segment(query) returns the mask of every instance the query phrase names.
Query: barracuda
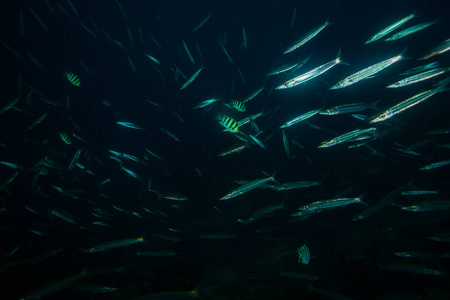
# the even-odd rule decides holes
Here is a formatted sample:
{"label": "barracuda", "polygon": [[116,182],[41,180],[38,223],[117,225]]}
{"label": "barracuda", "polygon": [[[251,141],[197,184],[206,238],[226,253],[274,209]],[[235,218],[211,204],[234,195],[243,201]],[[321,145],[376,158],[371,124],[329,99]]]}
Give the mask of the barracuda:
{"label": "barracuda", "polygon": [[336,65],[343,62],[340,57],[340,49],[335,59],[325,64],[315,68],[305,73],[298,76],[287,81],[281,85],[275,88],[277,90],[282,89],[286,89],[294,87],[298,85],[306,82],[324,73]]}
{"label": "barracuda", "polygon": [[357,82],[371,77],[377,73],[388,67],[399,60],[403,59],[402,54],[404,51],[402,53],[396,56],[375,64],[370,66],[347,77],[337,83],[328,89],[333,90],[343,88],[353,84]]}

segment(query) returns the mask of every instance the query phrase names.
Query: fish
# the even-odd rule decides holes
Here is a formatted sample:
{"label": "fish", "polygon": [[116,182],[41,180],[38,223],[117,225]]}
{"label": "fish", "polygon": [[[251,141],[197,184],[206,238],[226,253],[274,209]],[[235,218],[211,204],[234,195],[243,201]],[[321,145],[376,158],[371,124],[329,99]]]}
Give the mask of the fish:
{"label": "fish", "polygon": [[294,63],[294,64],[285,65],[281,66],[266,74],[268,76],[277,75],[288,71],[294,68],[298,65],[298,63]]}
{"label": "fish", "polygon": [[313,69],[305,73],[295,77],[289,80],[275,88],[275,90],[286,89],[294,87],[298,85],[306,82],[324,73],[330,69],[338,64],[343,63],[343,62],[340,57],[340,49],[335,59],[327,63]]}
{"label": "fish", "polygon": [[268,150],[266,146],[259,140],[257,138],[250,134],[249,137],[258,145],[262,148],[266,150]]}
{"label": "fish", "polygon": [[121,121],[117,121],[116,124],[117,124],[124,127],[140,130],[144,130],[146,129],[134,123]]}
{"label": "fish", "polygon": [[218,156],[226,156],[228,155],[242,152],[243,150],[249,147],[248,143],[243,143],[245,144],[238,144],[227,148],[219,153]]}
{"label": "fish", "polygon": [[333,24],[327,20],[323,23],[323,24],[315,28],[310,32],[292,45],[293,46],[288,47],[283,53],[284,54],[290,53],[306,43],[307,42],[313,38],[319,33],[327,26]]}
{"label": "fish", "polygon": [[236,120],[233,119],[227,116],[223,115],[219,113],[216,118],[222,126],[226,128],[226,130],[230,132],[235,133],[239,131],[239,126]]}
{"label": "fish", "polygon": [[398,75],[405,76],[412,75],[417,73],[435,68],[437,68],[441,65],[440,64],[439,62],[435,62],[419,66],[408,70]]}
{"label": "fish", "polygon": [[82,149],[78,149],[75,153],[69,164],[67,169],[70,171],[71,169],[72,171],[75,166],[81,154]]}
{"label": "fish", "polygon": [[286,209],[285,208],[282,202],[281,204],[270,206],[268,206],[258,210],[245,219],[238,219],[237,221],[241,223],[247,224],[256,220],[273,212],[277,210],[284,209]]}
{"label": "fish", "polygon": [[64,133],[61,133],[59,134],[61,139],[65,144],[70,145],[72,144],[72,140],[70,136],[68,134]]}
{"label": "fish", "polygon": [[418,59],[419,60],[424,60],[432,57],[446,52],[450,50],[450,38],[443,42],[438,46],[432,50],[428,53]]}
{"label": "fish", "polygon": [[105,251],[120,248],[126,247],[135,244],[145,242],[144,237],[145,236],[140,236],[142,237],[128,239],[116,240],[99,244],[96,245],[90,248],[81,251],[88,253],[93,253]]}
{"label": "fish", "polygon": [[366,139],[370,138],[376,135],[377,131],[378,130],[374,127],[369,127],[371,128],[363,129],[358,129],[344,134],[330,140],[322,142],[318,147],[319,148],[324,148],[334,146],[339,144],[344,143]]}
{"label": "fish", "polygon": [[450,160],[446,160],[442,161],[430,164],[426,166],[420,168],[419,170],[427,170],[434,169],[440,167],[445,166],[450,164]]}
{"label": "fish", "polygon": [[151,55],[147,53],[144,53],[144,55],[152,61],[159,65],[161,65],[161,62],[157,59]]}
{"label": "fish", "polygon": [[387,35],[417,15],[413,13],[409,15],[391,25],[382,30],[374,35],[368,40],[364,43],[367,44],[371,43]]}
{"label": "fish", "polygon": [[79,78],[76,74],[69,72],[65,72],[65,77],[68,79],[71,84],[77,87],[80,87],[81,83],[81,82]]}
{"label": "fish", "polygon": [[450,201],[446,200],[433,200],[435,201],[431,201],[414,204],[415,205],[401,207],[401,209],[408,211],[418,212],[431,211],[445,210],[450,209]]}
{"label": "fish", "polygon": [[298,249],[297,251],[298,255],[298,261],[300,264],[300,262],[304,264],[308,264],[310,261],[310,252],[307,246],[305,244],[299,248]]}
{"label": "fish", "polygon": [[225,46],[224,42],[221,46],[223,50],[224,53],[231,64],[235,64],[234,63],[228,52],[225,47]]}
{"label": "fish", "polygon": [[433,69],[405,78],[390,85],[386,87],[389,88],[396,88],[405,86],[409,85],[429,79],[440,75],[450,70],[450,68],[436,68],[438,69]]}
{"label": "fish", "polygon": [[19,97],[17,97],[17,98],[11,101],[2,107],[0,109],[0,114],[4,113],[5,112],[11,108],[16,104],[18,103],[21,98]]}
{"label": "fish", "polygon": [[344,206],[351,204],[357,203],[367,205],[363,200],[362,202],[362,195],[355,198],[337,198],[326,200],[319,201],[311,203],[306,205],[301,208],[303,210],[310,210],[325,209]]}
{"label": "fish", "polygon": [[126,168],[122,166],[121,169],[134,178],[138,180],[142,180],[142,179],[137,173]]}
{"label": "fish", "polygon": [[202,27],[210,18],[212,15],[212,13],[209,13],[208,15],[193,28],[192,33],[196,31]]}
{"label": "fish", "polygon": [[277,191],[290,190],[300,188],[305,188],[313,186],[318,186],[320,185],[319,182],[315,181],[294,181],[296,182],[291,182],[279,184],[272,187]]}
{"label": "fish", "polygon": [[276,182],[275,175],[276,172],[272,174],[272,176],[265,178],[257,179],[244,184],[237,188],[231,191],[224,196],[219,199],[222,200],[226,200],[239,196],[264,184],[268,182]]}
{"label": "fish", "polygon": [[58,292],[70,286],[75,282],[78,280],[87,276],[87,270],[86,272],[87,267],[85,267],[81,272],[77,274],[63,279],[53,283],[40,288],[22,296],[21,299],[27,300],[30,299],[39,299],[44,297]]}
{"label": "fish", "polygon": [[403,54],[405,50],[398,55],[390,58],[383,61],[370,66],[351,75],[341,80],[337,83],[328,89],[332,90],[344,88],[362,80],[366,79],[371,78],[376,74],[386,68],[390,66],[399,60],[403,59],[402,53]]}
{"label": "fish", "polygon": [[201,68],[199,69],[185,82],[179,90],[182,90],[189,86],[196,78],[203,69],[203,67],[199,67]]}
{"label": "fish", "polygon": [[447,91],[448,89],[444,87],[440,86],[439,87],[429,90],[422,92],[403,101],[391,107],[374,118],[368,123],[376,123],[384,121],[422,102],[426,100],[432,96],[440,92]]}
{"label": "fish", "polygon": [[379,100],[373,103],[354,103],[341,105],[326,109],[320,111],[319,114],[324,115],[334,115],[348,113],[352,113],[361,111],[367,109],[376,109],[376,106],[379,101]]}
{"label": "fish", "polygon": [[234,100],[233,99],[231,106],[233,108],[240,112],[244,112],[246,111],[246,107],[244,103],[240,101]]}
{"label": "fish", "polygon": [[245,30],[244,26],[242,29],[243,37],[243,42],[242,46],[244,50],[247,50],[247,40],[248,38],[245,31]]}
{"label": "fish", "polygon": [[436,20],[434,21],[421,23],[414,26],[408,28],[402,31],[392,35],[392,36],[387,39],[384,40],[387,41],[392,41],[400,39],[404,37],[422,30],[436,23],[437,22]]}
{"label": "fish", "polygon": [[207,100],[200,102],[200,103],[193,107],[193,109],[197,109],[205,107],[210,105],[218,101],[219,100],[221,99],[219,98],[213,98],[208,100]]}
{"label": "fish", "polygon": [[282,137],[283,143],[286,153],[288,160],[290,159],[290,151],[289,142],[286,135],[284,130],[282,130]]}
{"label": "fish", "polygon": [[183,46],[184,48],[186,53],[187,53],[189,59],[195,66],[195,61],[191,54],[191,53],[188,48],[185,42],[183,41],[182,40]]}
{"label": "fish", "polygon": [[251,100],[257,96],[264,88],[265,87],[263,87],[259,89],[253,93],[248,97],[241,102],[245,103]]}
{"label": "fish", "polygon": [[151,152],[148,148],[145,148],[146,151],[153,156],[158,159],[162,161],[164,161],[166,160],[159,155],[160,154],[154,153],[156,152],[152,150]]}
{"label": "fish", "polygon": [[313,116],[321,111],[321,109],[317,109],[305,113],[285,123],[278,128],[281,129],[286,128],[298,123],[307,119]]}

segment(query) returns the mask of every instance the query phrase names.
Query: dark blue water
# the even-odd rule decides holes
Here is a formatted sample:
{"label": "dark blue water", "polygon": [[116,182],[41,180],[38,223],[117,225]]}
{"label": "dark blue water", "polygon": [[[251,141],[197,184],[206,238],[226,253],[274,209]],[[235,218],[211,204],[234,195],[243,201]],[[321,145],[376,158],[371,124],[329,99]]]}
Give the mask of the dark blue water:
{"label": "dark blue water", "polygon": [[[324,141],[353,130],[369,128],[369,119],[390,107],[428,89],[448,74],[397,90],[384,88],[401,78],[400,73],[433,60],[448,68],[448,52],[423,61],[416,60],[448,39],[449,17],[446,1],[376,1],[318,1],[307,3],[295,1],[226,1],[120,1],[72,1],[48,1],[17,1],[2,9],[2,84],[1,108],[20,96],[20,101],[0,115],[0,161],[19,165],[18,169],[0,164],[0,277],[2,299],[18,299],[44,287],[37,297],[52,299],[129,299],[158,291],[177,300],[173,292],[197,290],[200,299],[390,299],[448,299],[448,242],[432,241],[431,236],[449,237],[448,209],[426,212],[410,212],[399,208],[419,203],[449,199],[448,165],[424,172],[419,167],[449,159],[449,134],[428,134],[432,130],[448,129],[448,92],[442,92],[383,123],[374,124],[379,133],[365,145],[348,149],[357,142],[322,149],[317,147]],[[262,111],[266,114],[254,121],[262,132],[256,137],[265,143],[266,151],[253,142],[242,153],[219,157],[220,151],[242,142],[215,120],[219,112],[237,120]],[[357,102],[372,103],[379,100],[376,109],[361,112],[370,118],[364,122],[349,115],[326,116],[320,115],[286,129],[292,157],[287,158],[279,126],[298,115],[316,109]],[[277,182],[318,181],[321,186],[285,191],[260,188],[226,201],[218,200],[239,185],[234,181],[262,178],[275,173]],[[375,33],[414,12],[418,15],[399,29],[438,19],[437,24],[398,41],[363,44]],[[364,68],[402,53],[407,57],[371,78],[341,90],[328,90],[336,82]],[[300,219],[290,216],[300,207],[316,201],[361,195],[368,206],[358,204],[331,209]],[[273,90],[289,79],[333,60],[340,49],[343,63],[336,66],[324,74],[292,89]],[[145,243],[93,253],[85,251],[103,242],[144,237]],[[333,23],[308,42],[290,54],[281,55],[291,44],[327,20]],[[265,76],[280,65],[302,61],[310,55],[308,62],[293,75]],[[239,223],[261,208],[282,204],[286,207],[247,224]],[[260,94],[246,104],[245,114],[224,106],[233,99],[242,100],[262,87]],[[309,264],[298,263],[297,249],[305,244],[312,254]],[[353,221],[356,215],[382,202],[384,206],[363,220]],[[438,194],[415,196],[400,196],[401,190],[431,190]],[[199,103],[210,98],[221,98],[211,109],[191,109]],[[280,276],[281,271],[319,277],[312,281]],[[44,168],[49,174],[37,176],[38,166],[45,158],[57,166]],[[81,87],[73,86],[64,76],[69,71],[80,77]],[[136,254],[145,251],[177,252],[172,256],[144,256]],[[113,156],[109,150],[136,156],[144,163]],[[165,193],[176,193],[190,198],[184,202],[165,199]],[[421,258],[403,258],[394,254],[406,251],[423,253]],[[118,126],[117,121],[137,123],[144,131]],[[185,90],[180,87],[202,66],[200,74]],[[69,171],[68,164],[79,150],[78,166]],[[72,142],[69,146],[61,140],[60,133],[70,134]],[[193,28],[211,13],[209,20],[194,33]],[[245,134],[256,134],[249,124],[240,128]],[[46,113],[45,119],[28,131],[29,125]],[[196,64],[189,61],[182,40],[188,47]],[[54,212],[68,212],[70,220],[58,217]],[[243,49],[243,27],[247,37],[247,49]],[[164,161],[151,156],[145,149],[156,152]],[[161,66],[150,60],[145,53],[157,58]],[[139,178],[132,177],[122,167],[136,173]],[[430,269],[441,273],[437,275],[424,274]],[[407,147],[416,154],[400,152]],[[160,130],[170,131],[179,141]],[[107,293],[101,287],[117,288]],[[233,62],[224,54],[223,44]]]}

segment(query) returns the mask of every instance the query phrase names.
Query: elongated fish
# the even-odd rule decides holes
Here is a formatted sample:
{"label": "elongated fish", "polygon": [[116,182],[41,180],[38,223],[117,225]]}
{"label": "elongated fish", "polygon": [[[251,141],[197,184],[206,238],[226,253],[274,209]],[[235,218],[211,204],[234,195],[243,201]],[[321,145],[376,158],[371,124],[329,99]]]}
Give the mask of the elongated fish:
{"label": "elongated fish", "polygon": [[375,103],[354,103],[341,105],[320,111],[319,114],[324,115],[334,115],[348,113],[358,112],[367,109],[375,109],[375,107],[378,102],[377,100]]}
{"label": "elongated fish", "polygon": [[396,88],[405,86],[413,84],[422,81],[438,76],[450,70],[450,68],[436,68],[438,69],[434,69],[430,70],[405,78],[390,85],[386,87],[389,88]]}
{"label": "elongated fish", "polygon": [[431,22],[425,22],[408,28],[391,36],[391,37],[385,40],[386,41],[392,41],[400,39],[404,37],[422,30],[436,23],[438,21],[433,21]]}
{"label": "elongated fish", "polygon": [[420,60],[424,60],[440,54],[441,54],[450,50],[450,38],[443,42],[438,46],[432,50],[427,54],[418,59]]}
{"label": "elongated fish", "polygon": [[196,78],[203,69],[203,67],[202,67],[196,71],[183,85],[180,89],[181,90],[182,90],[189,86]]}
{"label": "elongated fish", "polygon": [[301,208],[303,210],[310,210],[325,209],[344,206],[355,203],[359,203],[367,205],[366,203],[362,201],[362,196],[358,196],[360,197],[352,198],[338,198],[314,202],[306,205]]}
{"label": "elongated fish", "polygon": [[336,65],[343,62],[340,57],[340,51],[338,51],[338,53],[335,59],[325,64],[315,68],[305,73],[291,79],[287,81],[281,85],[275,88],[277,90],[282,89],[286,89],[291,88],[308,81],[324,73]]}
{"label": "elongated fish", "polygon": [[324,148],[333,146],[344,143],[366,139],[373,137],[376,134],[377,130],[374,126],[366,129],[358,129],[344,134],[330,140],[322,142],[318,147],[319,148]]}
{"label": "elongated fish", "polygon": [[321,25],[315,28],[305,36],[303,37],[283,52],[283,54],[286,54],[291,52],[295,50],[313,38],[327,26],[332,24],[327,20],[326,22]]}
{"label": "elongated fish", "polygon": [[395,115],[400,113],[426,100],[437,93],[448,90],[447,88],[443,87],[437,87],[437,88],[430,90],[425,91],[407,99],[393,106],[382,113],[368,123],[375,123],[384,121],[394,116]]}
{"label": "elongated fish", "polygon": [[257,179],[244,184],[237,188],[231,191],[224,196],[219,199],[222,200],[227,200],[241,195],[262,185],[266,183],[271,181],[276,182],[275,177],[274,179],[275,174],[275,172],[272,176],[265,178]]}
{"label": "elongated fish", "polygon": [[387,35],[402,25],[415,16],[415,14],[414,13],[409,15],[395,23],[389,26],[377,33],[373,36],[367,41],[364,43],[367,44],[371,43]]}
{"label": "elongated fish", "polygon": [[285,123],[279,127],[280,129],[284,128],[289,127],[300,122],[309,118],[313,116],[321,111],[321,109],[316,109],[303,114]]}
{"label": "elongated fish", "polygon": [[388,67],[399,60],[403,59],[402,53],[396,56],[375,64],[368,67],[349,76],[343,79],[328,89],[330,90],[343,88],[353,84],[359,81],[366,79],[373,76],[377,73]]}
{"label": "elongated fish", "polygon": [[104,251],[129,246],[138,243],[145,242],[143,237],[138,237],[140,238],[125,239],[112,241],[99,244],[85,250],[82,252],[92,253]]}

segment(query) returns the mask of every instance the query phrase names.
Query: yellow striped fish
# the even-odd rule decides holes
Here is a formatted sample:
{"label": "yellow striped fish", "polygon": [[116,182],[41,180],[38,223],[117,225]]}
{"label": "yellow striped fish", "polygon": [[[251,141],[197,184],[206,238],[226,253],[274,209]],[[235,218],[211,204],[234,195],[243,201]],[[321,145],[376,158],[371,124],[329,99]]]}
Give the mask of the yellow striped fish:
{"label": "yellow striped fish", "polygon": [[218,114],[217,119],[218,119],[220,124],[223,126],[229,131],[233,133],[238,132],[239,130],[239,126],[236,120],[224,115]]}
{"label": "yellow striped fish", "polygon": [[63,142],[69,145],[73,144],[72,143],[71,137],[68,134],[64,133],[60,133],[60,137]]}
{"label": "yellow striped fish", "polygon": [[75,86],[80,87],[81,82],[80,81],[79,77],[76,74],[68,72],[65,72],[65,76],[69,81],[69,82]]}
{"label": "yellow striped fish", "polygon": [[241,112],[245,112],[246,110],[245,104],[242,102],[235,100],[233,100],[232,105],[233,108]]}

